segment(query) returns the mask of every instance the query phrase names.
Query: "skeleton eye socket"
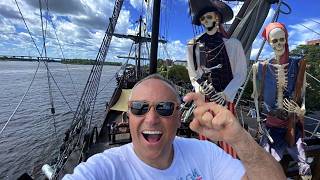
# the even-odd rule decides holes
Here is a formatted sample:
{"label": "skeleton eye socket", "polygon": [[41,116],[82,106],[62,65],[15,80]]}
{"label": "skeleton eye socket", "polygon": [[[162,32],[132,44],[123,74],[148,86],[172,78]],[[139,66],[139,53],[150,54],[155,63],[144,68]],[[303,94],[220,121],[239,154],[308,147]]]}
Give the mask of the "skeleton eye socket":
{"label": "skeleton eye socket", "polygon": [[285,38],[280,38],[279,40],[280,42],[284,42],[285,40]]}
{"label": "skeleton eye socket", "polygon": [[208,15],[200,17],[200,21],[204,21],[206,19],[210,20],[214,18],[213,17],[212,15]]}
{"label": "skeleton eye socket", "polygon": [[271,42],[273,43],[277,43],[278,41],[278,39],[272,39]]}
{"label": "skeleton eye socket", "polygon": [[214,18],[213,17],[212,15],[207,15],[206,18],[210,20]]}

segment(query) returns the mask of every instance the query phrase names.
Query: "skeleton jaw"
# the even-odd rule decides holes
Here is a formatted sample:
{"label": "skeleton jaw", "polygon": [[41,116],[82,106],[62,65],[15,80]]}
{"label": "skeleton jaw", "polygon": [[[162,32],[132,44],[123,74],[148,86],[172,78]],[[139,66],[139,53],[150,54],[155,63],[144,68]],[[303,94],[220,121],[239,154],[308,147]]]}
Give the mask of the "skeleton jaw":
{"label": "skeleton jaw", "polygon": [[284,54],[285,50],[285,48],[281,47],[277,46],[279,47],[275,47],[274,50],[275,54],[277,58],[278,61],[283,54]]}

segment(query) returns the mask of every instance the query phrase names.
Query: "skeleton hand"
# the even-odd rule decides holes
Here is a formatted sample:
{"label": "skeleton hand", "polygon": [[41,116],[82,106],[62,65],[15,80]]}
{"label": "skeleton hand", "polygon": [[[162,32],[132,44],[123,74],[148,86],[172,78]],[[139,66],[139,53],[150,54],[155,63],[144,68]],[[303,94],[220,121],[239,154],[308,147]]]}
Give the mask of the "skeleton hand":
{"label": "skeleton hand", "polygon": [[201,88],[201,89],[200,93],[204,95],[209,95],[214,92],[215,92],[215,89],[211,83],[208,83],[207,79],[206,81],[200,84]]}
{"label": "skeleton hand", "polygon": [[224,106],[226,98],[226,96],[223,92],[219,92],[215,94],[210,98],[210,101],[213,101],[220,105]]}
{"label": "skeleton hand", "polygon": [[292,100],[288,100],[286,97],[283,102],[285,111],[293,113],[295,113],[299,116],[297,117],[303,117],[305,113],[305,108],[303,107],[300,108],[300,107],[297,103]]}

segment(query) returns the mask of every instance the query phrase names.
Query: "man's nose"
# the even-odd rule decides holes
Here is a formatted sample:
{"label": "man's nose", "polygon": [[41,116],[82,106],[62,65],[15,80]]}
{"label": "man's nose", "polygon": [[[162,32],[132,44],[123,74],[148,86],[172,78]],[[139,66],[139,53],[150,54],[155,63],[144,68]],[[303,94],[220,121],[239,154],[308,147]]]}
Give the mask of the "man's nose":
{"label": "man's nose", "polygon": [[156,111],[154,107],[151,107],[149,111],[145,116],[145,122],[152,124],[154,124],[158,123],[160,119],[159,116],[159,115]]}

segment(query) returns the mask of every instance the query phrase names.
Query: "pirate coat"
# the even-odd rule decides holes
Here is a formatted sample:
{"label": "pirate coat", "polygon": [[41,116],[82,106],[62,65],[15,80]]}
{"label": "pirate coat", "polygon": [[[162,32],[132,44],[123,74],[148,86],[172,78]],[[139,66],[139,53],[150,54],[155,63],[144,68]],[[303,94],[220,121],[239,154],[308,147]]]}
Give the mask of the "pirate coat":
{"label": "pirate coat", "polygon": [[[223,66],[222,68],[227,68],[232,71],[228,73],[225,69],[220,72],[224,73],[218,78],[223,78],[226,74],[229,78],[231,74],[230,80],[222,91],[226,96],[226,101],[233,102],[234,99],[238,90],[244,82],[246,78],[247,73],[247,69],[246,58],[240,41],[234,38],[227,39],[223,38],[224,44],[228,58],[226,58],[227,63],[222,64],[228,65],[229,63],[230,68]],[[189,75],[191,82],[194,87],[196,92],[199,92],[201,87],[196,80],[202,77],[204,71],[203,67],[200,62],[200,44],[196,42],[205,34],[202,35],[188,42],[188,69]]]}

